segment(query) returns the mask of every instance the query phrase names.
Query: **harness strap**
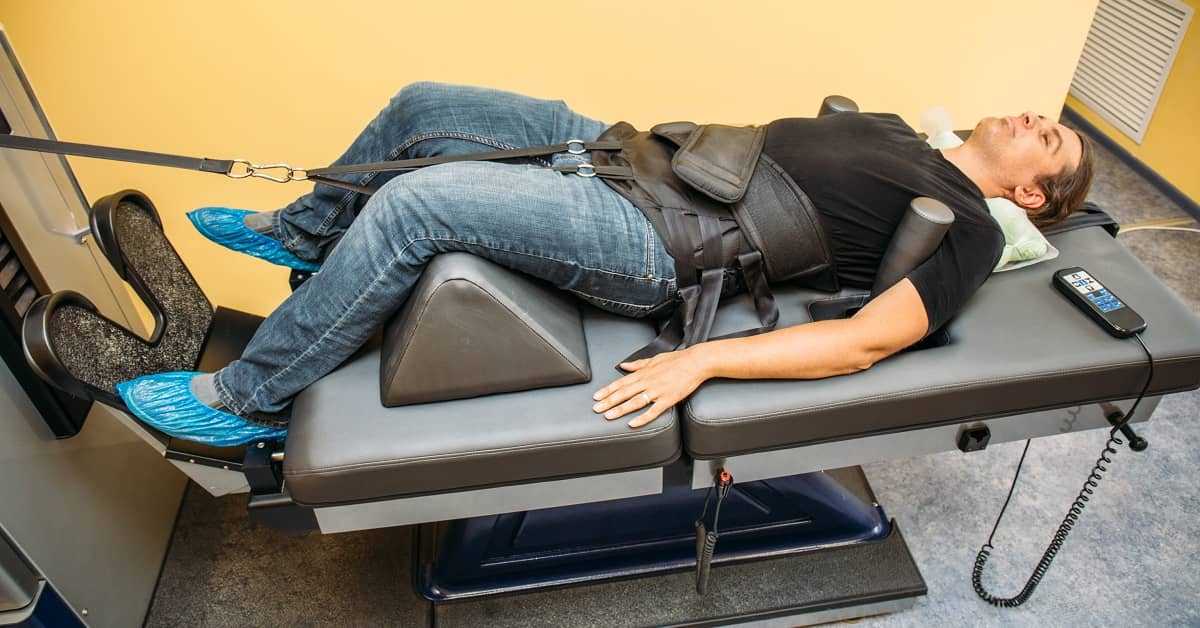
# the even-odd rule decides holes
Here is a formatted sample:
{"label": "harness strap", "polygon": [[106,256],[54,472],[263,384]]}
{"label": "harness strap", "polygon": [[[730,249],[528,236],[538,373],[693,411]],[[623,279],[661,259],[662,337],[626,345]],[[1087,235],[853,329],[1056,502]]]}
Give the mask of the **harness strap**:
{"label": "harness strap", "polygon": [[315,182],[363,194],[369,196],[375,192],[376,188],[345,182],[335,179],[319,176],[313,176],[309,175],[308,179]]}
{"label": "harness strap", "polygon": [[682,252],[675,257],[676,277],[678,296],[680,303],[671,321],[681,328],[676,332],[672,331],[671,336],[678,336],[677,342],[666,351],[674,350],[681,342],[685,343],[694,335],[694,323],[701,296],[701,286],[698,282],[698,271],[703,272],[703,266],[697,269],[693,252],[703,245],[698,236],[698,223],[691,221],[683,209],[676,208],[664,208],[663,212],[671,249]]}
{"label": "harness strap", "polygon": [[[760,327],[709,338],[720,299],[724,275],[720,221],[717,217],[688,215],[682,210],[664,207],[663,214],[673,250],[690,251],[698,250],[693,237],[699,234],[701,265],[698,282],[694,255],[679,255],[675,259],[679,306],[654,340],[624,359],[622,363],[635,361],[709,340],[718,340],[751,336],[771,331],[777,326],[780,314],[766,279],[761,251],[746,248],[735,258],[747,290],[753,299]],[[699,232],[693,231],[690,219],[694,219]],[[625,374],[618,366],[618,372]]]}
{"label": "harness strap", "polygon": [[469,154],[398,160],[310,169],[306,171],[311,179],[312,175],[324,176],[342,174],[411,170],[433,165],[463,161],[489,161],[505,159],[535,157],[564,152],[575,154],[583,154],[591,150],[619,150],[621,146],[619,141],[607,141],[585,142],[581,140],[572,140],[564,143],[534,147],[492,151]]}
{"label": "harness strap", "polygon": [[720,219],[711,216],[701,215],[696,217],[698,221],[701,250],[702,269],[700,273],[699,292],[690,327],[686,326],[683,344],[685,348],[707,340],[711,331],[719,302],[724,278]]}
{"label": "harness strap", "polygon": [[37,152],[61,154],[171,167],[223,174],[229,174],[234,167],[235,160],[219,160],[173,155],[139,150],[125,149],[4,134],[0,134],[0,147]]}
{"label": "harness strap", "polygon": [[738,332],[739,335],[752,335],[772,330],[776,327],[780,314],[774,298],[768,286],[760,251],[755,250],[740,254],[737,259],[739,265],[743,272],[743,280],[748,292],[754,300],[756,311],[762,327],[744,332]]}
{"label": "harness strap", "polygon": [[[621,363],[631,362],[652,357],[659,354],[675,350],[683,340],[683,328],[678,310],[668,321],[657,336],[650,343],[621,360]],[[617,365],[616,369],[619,374],[624,375],[628,374]]]}
{"label": "harness strap", "polygon": [[[685,212],[679,208],[665,207],[662,210],[669,250],[678,251],[673,257],[676,272],[677,296],[679,303],[671,317],[652,341],[628,356],[620,362],[630,362],[652,357],[660,353],[673,351],[684,342],[685,330],[692,330],[691,326],[699,300],[700,287],[697,282],[697,270],[693,253],[697,247],[697,243],[692,236]],[[618,366],[617,371],[622,374],[626,374]]]}
{"label": "harness strap", "polygon": [[[279,182],[310,180],[335,187],[369,195],[375,192],[374,188],[332,178],[328,175],[413,170],[428,166],[461,161],[489,161],[543,156],[563,152],[579,155],[592,151],[618,150],[622,147],[620,141],[608,140],[589,142],[574,140],[551,145],[438,157],[398,160],[310,169],[294,168],[285,164],[257,165],[242,159],[224,160],[192,157],[137,150],[10,135],[0,133],[0,148],[69,155],[170,167],[222,174],[235,178],[257,177]],[[555,170],[587,177],[595,176],[627,179],[634,177],[631,168],[582,164],[577,166],[560,167]]]}
{"label": "harness strap", "polygon": [[762,270],[761,255],[757,250],[737,256],[738,267],[742,269],[743,281],[755,304],[756,312],[760,322],[759,327],[729,333],[714,337],[706,336],[705,340],[719,340],[752,336],[771,331],[778,325],[779,312]]}

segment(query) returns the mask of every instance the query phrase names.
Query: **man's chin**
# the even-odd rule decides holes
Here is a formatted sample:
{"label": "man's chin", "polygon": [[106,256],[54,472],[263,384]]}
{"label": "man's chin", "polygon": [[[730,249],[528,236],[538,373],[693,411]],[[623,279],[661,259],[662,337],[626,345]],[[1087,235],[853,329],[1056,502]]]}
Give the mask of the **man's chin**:
{"label": "man's chin", "polygon": [[1005,118],[992,117],[981,120],[972,132],[972,136],[978,135],[980,141],[986,141],[990,143],[996,143],[1010,137],[1011,128],[1008,124]]}
{"label": "man's chin", "polygon": [[988,117],[980,120],[972,131],[972,136],[978,135],[982,138],[984,136],[994,135],[998,127],[997,122],[1004,122],[1001,118]]}

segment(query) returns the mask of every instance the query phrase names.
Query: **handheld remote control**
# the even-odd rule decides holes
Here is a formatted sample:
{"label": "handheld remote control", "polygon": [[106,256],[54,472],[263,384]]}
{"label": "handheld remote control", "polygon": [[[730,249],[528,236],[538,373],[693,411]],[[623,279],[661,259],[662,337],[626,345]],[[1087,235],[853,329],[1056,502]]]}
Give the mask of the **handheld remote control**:
{"label": "handheld remote control", "polygon": [[1147,325],[1143,319],[1102,284],[1081,267],[1071,267],[1054,272],[1052,283],[1074,304],[1099,324],[1110,334],[1116,337],[1125,338],[1144,330]]}

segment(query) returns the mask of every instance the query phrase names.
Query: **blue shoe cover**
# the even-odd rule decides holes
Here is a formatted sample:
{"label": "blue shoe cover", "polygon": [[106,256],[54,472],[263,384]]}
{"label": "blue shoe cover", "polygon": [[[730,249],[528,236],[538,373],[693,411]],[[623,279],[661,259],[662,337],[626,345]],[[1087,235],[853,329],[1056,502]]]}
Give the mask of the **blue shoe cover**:
{"label": "blue shoe cover", "polygon": [[208,239],[227,248],[283,266],[303,271],[315,272],[320,269],[320,264],[303,260],[285,248],[279,241],[250,229],[244,222],[245,216],[254,212],[246,210],[218,207],[205,207],[188,212],[187,216],[199,232]]}
{"label": "blue shoe cover", "polygon": [[176,371],[148,375],[117,384],[116,389],[131,413],[155,429],[174,437],[219,447],[239,445],[262,440],[284,440],[287,434],[287,428],[271,428],[256,424],[237,416],[211,408],[198,400],[191,391],[190,384],[192,378],[201,373]]}

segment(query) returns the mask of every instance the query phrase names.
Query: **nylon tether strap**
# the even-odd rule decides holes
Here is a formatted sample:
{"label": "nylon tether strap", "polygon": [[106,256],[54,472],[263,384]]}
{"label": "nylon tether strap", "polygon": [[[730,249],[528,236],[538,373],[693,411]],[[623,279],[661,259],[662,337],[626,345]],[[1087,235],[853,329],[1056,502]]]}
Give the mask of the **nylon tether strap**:
{"label": "nylon tether strap", "polygon": [[[211,159],[19,136],[0,134],[0,148],[69,155],[170,167],[222,174],[237,179],[252,177],[283,183],[309,180],[365,194],[374,193],[373,188],[329,178],[329,175],[412,170],[434,165],[464,161],[488,161],[535,157],[564,152],[580,155],[592,150],[617,150],[621,148],[619,141],[605,141],[589,142],[574,140],[552,145],[466,154],[327,167],[314,169],[296,168],[282,163],[256,164],[243,159]],[[556,171],[590,177],[631,178],[633,172],[626,167],[579,165],[554,167]]]}
{"label": "nylon tether strap", "polygon": [[4,134],[0,134],[0,147],[39,152],[71,155],[196,170],[221,174],[229,174],[234,169],[236,160],[218,160],[174,155],[138,150],[116,148]]}

